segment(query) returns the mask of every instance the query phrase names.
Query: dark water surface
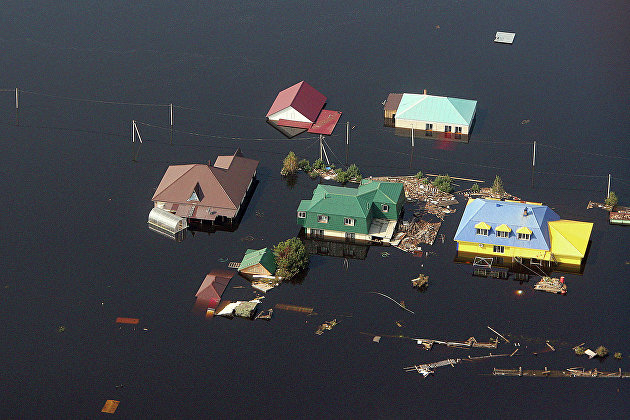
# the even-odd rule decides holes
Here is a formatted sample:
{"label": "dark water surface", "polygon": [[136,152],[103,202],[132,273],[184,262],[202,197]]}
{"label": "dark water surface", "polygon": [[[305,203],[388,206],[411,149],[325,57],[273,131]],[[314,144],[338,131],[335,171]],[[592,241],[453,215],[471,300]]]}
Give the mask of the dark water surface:
{"label": "dark water surface", "polygon": [[[618,380],[503,378],[488,376],[494,366],[561,369],[577,365],[604,370],[630,369],[628,300],[630,271],[629,228],[608,226],[605,212],[585,209],[588,201],[604,199],[608,172],[613,174],[612,188],[626,205],[630,201],[628,51],[627,2],[408,2],[367,7],[364,2],[295,6],[292,2],[214,3],[154,2],[140,6],[85,1],[71,7],[56,3],[5,5],[0,13],[0,87],[71,97],[142,103],[178,104],[174,115],[177,130],[219,136],[205,137],[176,133],[171,147],[167,130],[139,125],[145,141],[134,164],[130,120],[167,127],[169,108],[72,101],[25,92],[20,95],[20,125],[16,128],[13,92],[0,92],[1,162],[4,239],[1,248],[3,273],[0,291],[1,418],[89,418],[98,416],[105,399],[121,400],[116,416],[124,418],[295,418],[488,417],[492,418],[545,417],[628,418],[629,384]],[[318,150],[308,134],[287,141],[263,119],[277,91],[304,79],[329,97],[328,108],[341,110],[354,127],[349,157],[368,175],[439,173],[490,181],[499,173],[509,191],[524,199],[546,202],[564,218],[595,222],[590,255],[583,275],[566,275],[570,293],[564,297],[531,291],[531,284],[471,277],[467,266],[455,264],[453,236],[464,205],[441,226],[448,241],[429,247],[430,256],[418,259],[392,248],[371,247],[365,260],[350,260],[346,271],[340,258],[315,256],[302,284],[286,284],[268,293],[262,307],[283,303],[315,307],[316,316],[277,311],[272,322],[195,318],[191,313],[195,293],[207,271],[226,266],[219,259],[239,260],[247,247],[266,247],[298,233],[294,214],[300,199],[309,198],[316,183],[302,174],[291,188],[278,174],[282,159],[290,149],[313,161]],[[196,234],[179,243],[162,238],[145,227],[153,192],[168,164],[202,162],[238,148],[261,161],[257,190],[237,231]],[[420,92],[426,88],[430,93],[478,100],[477,124],[468,144],[444,144],[417,139],[411,170],[409,141],[383,126],[381,103],[390,92]],[[486,326],[520,337],[522,357],[467,363],[438,369],[432,378],[403,372],[403,366],[487,352],[435,348],[428,353],[411,341],[385,337],[373,344],[372,334],[486,341],[491,335]],[[625,353],[623,361],[578,359],[569,348],[582,342]],[[235,278],[223,296],[229,299],[254,296],[243,279]],[[340,126],[328,141],[338,161],[344,160],[344,129]],[[420,294],[408,284],[420,272],[430,275],[429,291]],[[517,32],[512,46],[492,43],[496,30]],[[379,291],[406,302],[414,316],[368,291]],[[117,316],[141,318],[138,328],[121,328],[113,323]],[[538,141],[537,174],[531,188],[531,141]],[[531,356],[547,339],[557,344],[558,352]],[[335,317],[341,323],[317,337],[316,326]],[[505,344],[496,351],[511,352],[515,347]]]}

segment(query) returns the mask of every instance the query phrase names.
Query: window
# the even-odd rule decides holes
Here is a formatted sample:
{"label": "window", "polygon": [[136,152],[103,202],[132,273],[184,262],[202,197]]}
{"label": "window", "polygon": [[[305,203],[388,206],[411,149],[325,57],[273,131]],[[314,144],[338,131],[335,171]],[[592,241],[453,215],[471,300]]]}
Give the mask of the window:
{"label": "window", "polygon": [[382,203],[381,208],[384,213],[387,213],[389,210],[389,205],[385,204],[383,204]]}
{"label": "window", "polygon": [[304,211],[298,211],[297,213],[297,217],[300,218],[306,218],[306,212]]}
{"label": "window", "polygon": [[318,222],[321,223],[328,223],[328,216],[326,215],[320,215],[322,214],[318,215]]}
{"label": "window", "polygon": [[530,240],[530,238],[531,234],[527,233],[517,233],[518,237],[518,239],[523,240]]}
{"label": "window", "polygon": [[488,236],[488,229],[478,228],[476,228],[476,233],[477,235],[481,235]]}
{"label": "window", "polygon": [[456,135],[457,133],[460,134],[462,133],[462,127],[457,127],[456,125],[455,130]]}
{"label": "window", "polygon": [[433,129],[433,124],[429,123],[426,123],[426,131],[432,131]]}
{"label": "window", "polygon": [[351,218],[344,218],[344,225],[349,226],[354,226],[355,224],[355,220]]}
{"label": "window", "polygon": [[445,125],[445,127],[444,132],[446,133],[450,133],[452,129],[452,126],[448,125]]}
{"label": "window", "polygon": [[505,238],[509,237],[509,232],[505,231],[496,231],[496,236],[498,237]]}
{"label": "window", "polygon": [[493,252],[498,253],[504,253],[504,246],[495,245],[493,248]]}
{"label": "window", "polygon": [[322,229],[311,229],[311,233],[313,237],[319,238],[323,238],[324,236],[324,230]]}
{"label": "window", "polygon": [[345,238],[346,242],[354,242],[355,238],[355,233],[351,232],[346,232],[345,234]]}

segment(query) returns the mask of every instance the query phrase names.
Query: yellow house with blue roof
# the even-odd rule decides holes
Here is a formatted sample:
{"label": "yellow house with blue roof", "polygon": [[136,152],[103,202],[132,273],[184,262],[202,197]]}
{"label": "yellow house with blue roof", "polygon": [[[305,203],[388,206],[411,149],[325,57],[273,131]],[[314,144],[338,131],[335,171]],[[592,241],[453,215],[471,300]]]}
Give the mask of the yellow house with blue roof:
{"label": "yellow house with blue roof", "polygon": [[517,263],[550,267],[559,266],[580,267],[586,254],[593,225],[588,222],[565,220],[548,207],[539,203],[504,201],[489,199],[470,199],[467,204],[454,238],[457,243],[457,257],[491,257],[499,263]]}

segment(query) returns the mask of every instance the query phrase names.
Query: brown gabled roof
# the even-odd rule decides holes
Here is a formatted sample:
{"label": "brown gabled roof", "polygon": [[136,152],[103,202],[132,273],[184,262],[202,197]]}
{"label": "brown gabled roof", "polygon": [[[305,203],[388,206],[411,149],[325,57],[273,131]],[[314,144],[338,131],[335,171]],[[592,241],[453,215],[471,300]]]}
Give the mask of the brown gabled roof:
{"label": "brown gabled roof", "polygon": [[[184,207],[192,206],[208,208],[210,211],[201,212],[195,211],[194,218],[209,219],[217,217],[211,213],[214,208],[222,215],[234,217],[244,196],[247,192],[247,188],[258,166],[258,161],[244,157],[239,148],[232,156],[218,156],[214,166],[202,164],[176,165],[169,166],[154,194],[152,200],[183,205],[181,210],[184,211]],[[189,201],[194,191],[200,200]]]}

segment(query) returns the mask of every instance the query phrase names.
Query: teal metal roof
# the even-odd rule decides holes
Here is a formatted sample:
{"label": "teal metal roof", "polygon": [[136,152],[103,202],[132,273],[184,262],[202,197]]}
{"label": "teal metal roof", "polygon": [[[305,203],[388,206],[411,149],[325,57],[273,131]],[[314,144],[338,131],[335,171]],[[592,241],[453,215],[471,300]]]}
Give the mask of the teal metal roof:
{"label": "teal metal roof", "polygon": [[414,120],[455,124],[464,125],[470,125],[474,117],[477,101],[471,100],[429,95],[404,93],[395,115],[396,119]]}
{"label": "teal metal roof", "polygon": [[268,248],[264,248],[259,250],[247,249],[243,258],[242,262],[240,263],[239,270],[243,270],[244,269],[255,265],[259,263],[273,275],[277,269],[277,265],[276,263],[275,256],[272,250]]}

